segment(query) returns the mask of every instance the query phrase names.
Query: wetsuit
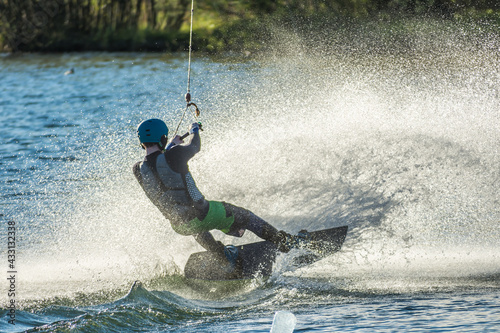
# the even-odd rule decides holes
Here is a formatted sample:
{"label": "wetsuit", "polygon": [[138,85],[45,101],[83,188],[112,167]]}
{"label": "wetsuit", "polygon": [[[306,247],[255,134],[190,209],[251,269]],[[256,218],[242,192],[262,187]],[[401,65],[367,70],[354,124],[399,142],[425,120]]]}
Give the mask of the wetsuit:
{"label": "wetsuit", "polygon": [[223,251],[225,246],[221,243],[215,240],[209,231],[216,229],[233,236],[241,237],[247,228],[261,238],[277,243],[277,230],[272,226],[248,210],[224,202],[212,201],[207,201],[197,187],[188,167],[188,161],[201,149],[201,142],[199,133],[195,132],[190,143],[186,145],[179,145],[168,147],[164,153],[157,151],[146,156],[144,161],[136,163],[133,168],[134,173],[149,199],[153,202],[170,222],[176,232],[183,235],[193,235],[200,245],[210,251]]}

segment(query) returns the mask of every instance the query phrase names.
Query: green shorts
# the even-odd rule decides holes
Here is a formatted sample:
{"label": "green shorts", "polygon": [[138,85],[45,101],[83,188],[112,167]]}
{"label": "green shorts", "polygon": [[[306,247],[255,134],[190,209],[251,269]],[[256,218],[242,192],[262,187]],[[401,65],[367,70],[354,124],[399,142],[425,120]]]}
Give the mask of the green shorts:
{"label": "green shorts", "polygon": [[178,233],[184,235],[193,235],[212,230],[216,229],[221,231],[225,233],[229,232],[230,228],[234,222],[234,216],[227,217],[225,208],[222,202],[214,201],[209,201],[209,210],[205,218],[201,221],[197,218],[194,219],[185,224],[175,225],[172,224],[173,229]]}

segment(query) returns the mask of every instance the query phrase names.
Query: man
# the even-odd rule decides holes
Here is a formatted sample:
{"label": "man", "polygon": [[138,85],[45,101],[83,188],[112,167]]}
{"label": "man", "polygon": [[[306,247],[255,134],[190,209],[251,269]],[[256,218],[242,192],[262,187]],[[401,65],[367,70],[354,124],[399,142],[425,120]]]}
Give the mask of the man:
{"label": "man", "polygon": [[279,231],[268,223],[248,210],[224,202],[212,201],[207,201],[197,187],[186,163],[200,150],[201,146],[198,123],[193,123],[190,128],[191,140],[188,144],[182,145],[183,141],[179,136],[175,136],[171,143],[167,145],[168,129],[165,123],[158,119],[148,119],[139,125],[137,131],[141,146],[147,151],[144,161],[136,163],[133,168],[136,177],[148,197],[159,209],[170,222],[173,229],[178,233],[184,235],[193,235],[199,244],[207,250],[222,254],[227,250],[221,242],[215,240],[210,231],[216,229],[233,236],[240,238],[247,229],[260,237],[277,245],[279,250],[287,253],[297,238],[283,231]]}

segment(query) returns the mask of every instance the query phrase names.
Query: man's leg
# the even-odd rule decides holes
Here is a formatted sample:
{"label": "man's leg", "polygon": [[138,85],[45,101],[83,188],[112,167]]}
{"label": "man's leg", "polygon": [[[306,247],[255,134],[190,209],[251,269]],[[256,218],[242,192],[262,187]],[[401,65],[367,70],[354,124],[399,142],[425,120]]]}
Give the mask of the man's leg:
{"label": "man's leg", "polygon": [[246,209],[223,202],[227,213],[231,213],[234,217],[234,222],[228,234],[237,236],[241,236],[242,234],[241,230],[248,229],[262,239],[272,242],[277,245],[282,252],[288,252],[295,236],[293,236],[283,231],[279,231],[270,224],[250,211]]}
{"label": "man's leg", "polygon": [[203,232],[194,236],[196,241],[204,248],[208,251],[220,253],[223,253],[224,249],[224,245],[220,241],[216,241],[212,234],[211,233],[207,231],[208,232]]}

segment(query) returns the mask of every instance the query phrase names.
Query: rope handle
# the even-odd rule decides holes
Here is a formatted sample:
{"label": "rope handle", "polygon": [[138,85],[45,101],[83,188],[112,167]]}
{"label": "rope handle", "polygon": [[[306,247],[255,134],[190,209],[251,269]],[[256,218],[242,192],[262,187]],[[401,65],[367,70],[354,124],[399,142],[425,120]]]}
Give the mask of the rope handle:
{"label": "rope handle", "polygon": [[200,111],[196,104],[193,102],[191,102],[187,104],[187,107],[194,106],[195,108],[195,116],[196,118],[200,116]]}
{"label": "rope handle", "polygon": [[[190,134],[191,133],[187,132],[181,136],[180,139],[182,140],[189,136]],[[199,126],[199,128],[202,132],[203,130],[201,122],[198,122]]]}

